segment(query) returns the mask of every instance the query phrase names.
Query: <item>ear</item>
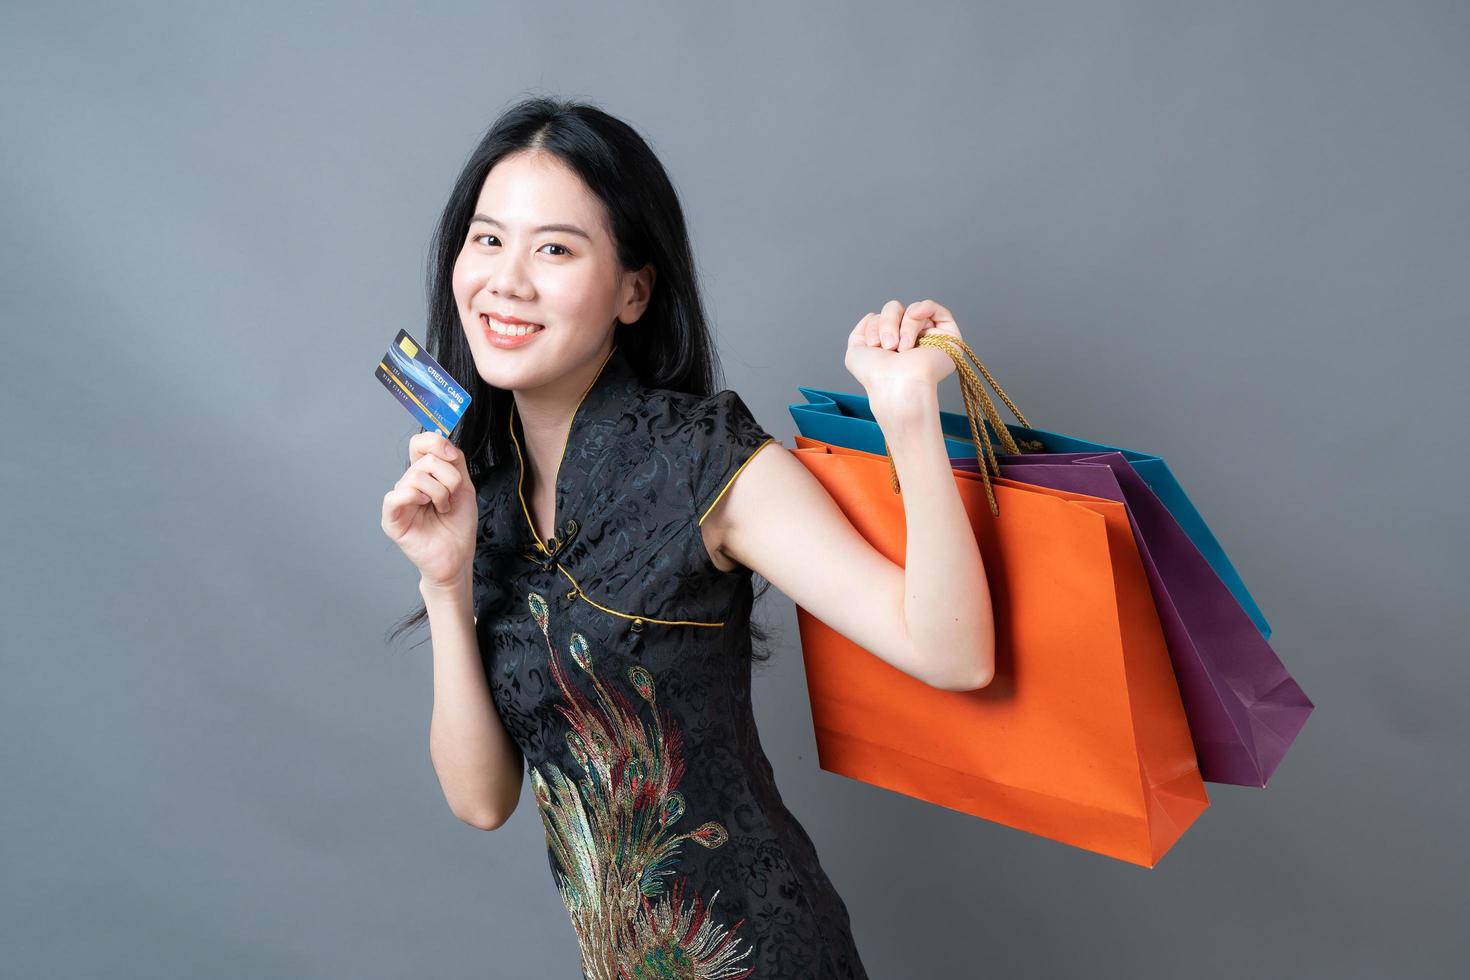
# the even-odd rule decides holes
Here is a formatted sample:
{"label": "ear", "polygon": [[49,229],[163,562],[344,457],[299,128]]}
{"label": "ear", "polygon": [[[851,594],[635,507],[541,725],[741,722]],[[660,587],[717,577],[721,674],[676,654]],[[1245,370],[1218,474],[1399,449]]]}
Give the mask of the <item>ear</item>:
{"label": "ear", "polygon": [[656,279],[656,268],[650,263],[635,272],[626,274],[625,284],[626,296],[623,306],[618,315],[620,321],[627,324],[635,323],[644,313],[650,300]]}

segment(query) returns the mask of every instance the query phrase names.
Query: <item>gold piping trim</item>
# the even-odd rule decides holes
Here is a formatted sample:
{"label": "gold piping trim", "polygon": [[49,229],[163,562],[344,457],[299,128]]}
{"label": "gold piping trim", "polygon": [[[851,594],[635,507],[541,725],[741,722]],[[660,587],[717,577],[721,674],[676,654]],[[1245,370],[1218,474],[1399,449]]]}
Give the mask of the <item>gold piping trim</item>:
{"label": "gold piping trim", "polygon": [[[523,494],[523,487],[525,467],[521,449],[514,433],[515,402],[513,398],[511,408],[507,415],[509,435],[516,452],[518,460],[518,476],[517,493],[526,522],[537,548],[542,554],[547,555],[551,553],[540,538],[531,516]],[[608,362],[617,348],[616,343],[604,358],[592,380],[584,390],[573,413],[563,440],[563,445],[559,459],[557,473],[553,480],[553,485],[559,477],[560,464],[564,461],[571,428],[584,401],[601,376]],[[559,526],[554,525],[558,515],[553,512],[553,536],[559,533]]]}
{"label": "gold piping trim", "polygon": [[709,514],[723,497],[738,475],[768,443],[776,441],[774,436],[770,436],[756,447],[747,458],[731,475],[722,488],[719,493],[701,515],[697,521],[700,526]]}
{"label": "gold piping trim", "polygon": [[722,627],[724,622],[709,622],[678,620],[665,620],[647,616],[631,614],[612,609],[597,602],[587,595],[573,577],[558,561],[555,566],[572,583],[575,596],[603,611],[629,620],[668,625],[685,625],[707,627]]}

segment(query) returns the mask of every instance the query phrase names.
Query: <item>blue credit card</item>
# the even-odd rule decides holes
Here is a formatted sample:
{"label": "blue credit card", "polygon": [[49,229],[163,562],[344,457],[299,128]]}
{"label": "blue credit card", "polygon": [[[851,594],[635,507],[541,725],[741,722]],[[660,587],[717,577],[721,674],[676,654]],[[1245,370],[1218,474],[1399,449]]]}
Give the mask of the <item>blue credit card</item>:
{"label": "blue credit card", "polygon": [[469,405],[471,397],[427,351],[405,331],[401,330],[375,370],[376,377],[426,429],[433,430],[448,438]]}

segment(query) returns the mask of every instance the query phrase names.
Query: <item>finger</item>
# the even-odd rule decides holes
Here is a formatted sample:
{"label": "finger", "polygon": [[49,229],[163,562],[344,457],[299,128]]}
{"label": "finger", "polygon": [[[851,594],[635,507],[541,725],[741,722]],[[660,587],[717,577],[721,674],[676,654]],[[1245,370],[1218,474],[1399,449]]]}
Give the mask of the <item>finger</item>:
{"label": "finger", "polygon": [[848,347],[862,346],[866,346],[866,324],[868,315],[864,315],[856,324],[850,332],[848,339]]}
{"label": "finger", "polygon": [[431,474],[423,469],[410,468],[400,481],[400,485],[417,489],[427,496],[439,514],[445,514],[451,507],[450,492],[448,488]]}
{"label": "finger", "polygon": [[879,327],[879,317],[877,313],[870,312],[865,318],[864,322],[865,342],[866,346],[873,347],[877,347],[881,346],[880,336],[878,331]]}
{"label": "finger", "polygon": [[414,462],[423,455],[433,451],[434,440],[438,433],[434,432],[425,431],[413,435],[409,440],[410,463]]}
{"label": "finger", "polygon": [[453,461],[456,456],[462,456],[453,444],[440,433],[436,431],[431,430],[418,433],[410,438],[409,442],[411,463],[427,453],[432,453],[446,460]]}
{"label": "finger", "polygon": [[900,301],[893,299],[885,303],[879,316],[879,336],[882,347],[889,350],[896,350],[899,342],[900,323],[905,307]]}
{"label": "finger", "polygon": [[914,303],[909,306],[905,309],[899,327],[899,341],[897,350],[902,351],[910,349],[914,347],[924,328],[931,322],[925,318],[913,316]]}
{"label": "finger", "polygon": [[465,465],[465,456],[461,451],[446,442],[443,448],[423,455],[416,462],[420,465],[431,466],[437,463],[443,467],[443,472],[458,471]]}
{"label": "finger", "polygon": [[909,304],[907,315],[922,320],[927,320],[935,327],[947,333],[952,333],[958,337],[958,329],[952,313],[945,307],[930,298]]}
{"label": "finger", "polygon": [[396,540],[406,530],[421,507],[431,502],[431,498],[416,488],[396,485],[384,495],[382,523],[383,531]]}
{"label": "finger", "polygon": [[412,468],[428,473],[446,488],[452,494],[463,484],[464,478],[461,469],[458,465],[452,464],[433,454],[426,454],[413,464]]}

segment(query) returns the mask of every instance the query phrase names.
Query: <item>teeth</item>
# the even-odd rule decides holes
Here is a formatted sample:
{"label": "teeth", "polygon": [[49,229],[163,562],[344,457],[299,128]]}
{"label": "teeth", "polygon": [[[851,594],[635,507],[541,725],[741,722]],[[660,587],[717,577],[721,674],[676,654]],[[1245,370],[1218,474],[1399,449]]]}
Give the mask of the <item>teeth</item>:
{"label": "teeth", "polygon": [[493,331],[504,336],[518,337],[544,329],[539,325],[514,325],[502,323],[486,315],[482,317]]}

